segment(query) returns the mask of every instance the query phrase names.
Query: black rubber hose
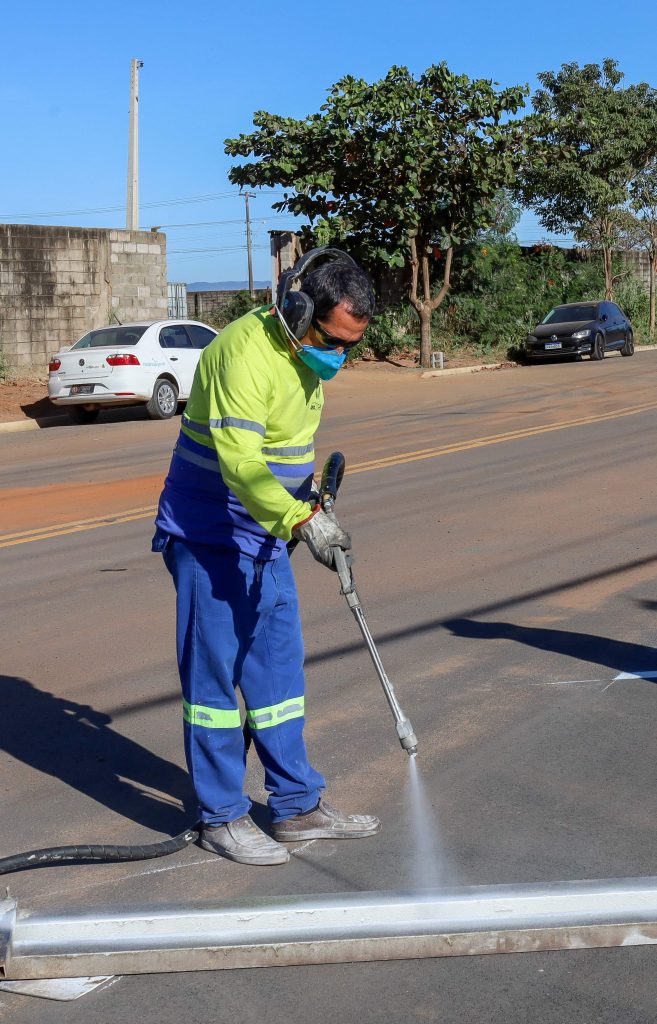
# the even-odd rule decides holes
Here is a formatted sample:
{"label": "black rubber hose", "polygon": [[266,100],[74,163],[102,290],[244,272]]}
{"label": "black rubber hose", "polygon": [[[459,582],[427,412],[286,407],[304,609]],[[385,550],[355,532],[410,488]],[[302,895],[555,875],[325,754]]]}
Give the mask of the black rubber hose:
{"label": "black rubber hose", "polygon": [[0,875],[8,874],[13,872],[68,862],[98,862],[103,863],[137,861],[157,858],[167,856],[184,848],[196,840],[199,834],[198,827],[195,826],[176,836],[164,841],[148,845],[121,846],[109,845],[87,845],[55,847],[30,851],[0,859]]}

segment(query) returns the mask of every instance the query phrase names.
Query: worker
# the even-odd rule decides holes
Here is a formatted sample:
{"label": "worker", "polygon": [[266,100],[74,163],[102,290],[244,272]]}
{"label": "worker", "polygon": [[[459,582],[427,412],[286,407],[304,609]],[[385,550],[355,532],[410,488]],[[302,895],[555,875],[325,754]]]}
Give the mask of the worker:
{"label": "worker", "polygon": [[[309,762],[304,741],[304,656],[296,589],[286,545],[292,538],[305,542],[316,560],[333,569],[333,547],[349,550],[351,541],[333,513],[325,513],[311,494],[314,464],[313,440],[323,407],[322,383],[335,375],[352,347],[360,341],[375,308],[370,278],[345,253],[327,249],[311,251],[281,277],[274,308],[260,307],[228,325],[202,352],[158,508],[153,550],[161,551],[175,585],[177,598],[177,659],[182,688],[186,760],[201,810],[201,847],[243,864],[268,865],[289,862],[289,852],[283,843],[314,839],[358,838],[373,835],[381,828],[377,817],[339,812],[324,800],[325,779]],[[246,726],[264,770],[273,839],[257,826],[248,814],[252,803],[245,793],[246,749],[236,692],[240,688],[246,709]]]}

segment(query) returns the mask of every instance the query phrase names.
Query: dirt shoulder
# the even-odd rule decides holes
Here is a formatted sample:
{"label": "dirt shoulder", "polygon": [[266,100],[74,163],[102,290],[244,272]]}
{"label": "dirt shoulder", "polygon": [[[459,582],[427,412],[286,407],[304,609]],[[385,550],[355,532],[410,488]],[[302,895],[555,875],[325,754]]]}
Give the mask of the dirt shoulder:
{"label": "dirt shoulder", "polygon": [[46,378],[27,377],[14,380],[0,382],[0,422],[19,421],[23,419],[33,419],[37,420],[54,416],[61,416],[62,412],[55,407],[48,398]]}
{"label": "dirt shoulder", "polygon": [[[56,408],[50,401],[47,394],[47,376],[38,376],[38,370],[33,370],[32,375],[0,382],[0,423],[25,420],[39,421],[67,415],[65,410]],[[413,355],[402,354],[386,360],[360,359],[348,364],[340,376],[356,375],[362,378],[407,378],[414,370],[419,379],[422,371]],[[444,369],[455,370],[480,366],[491,366],[497,356],[491,355],[477,357],[467,352],[460,355],[445,356]],[[500,361],[495,364],[496,368],[509,368],[519,365],[498,356]],[[637,353],[657,349],[657,344],[636,346]],[[608,353],[614,356],[618,353]]]}
{"label": "dirt shoulder", "polygon": [[[65,410],[59,409],[50,402],[47,393],[47,376],[40,377],[33,375],[7,381],[0,381],[0,423],[27,419],[38,420],[65,415]],[[421,372],[417,362],[411,358],[400,357],[391,361],[357,360],[346,368],[346,373],[388,375],[405,375],[410,371]],[[453,368],[485,363],[491,360],[463,357],[459,358],[445,359],[445,368]]]}

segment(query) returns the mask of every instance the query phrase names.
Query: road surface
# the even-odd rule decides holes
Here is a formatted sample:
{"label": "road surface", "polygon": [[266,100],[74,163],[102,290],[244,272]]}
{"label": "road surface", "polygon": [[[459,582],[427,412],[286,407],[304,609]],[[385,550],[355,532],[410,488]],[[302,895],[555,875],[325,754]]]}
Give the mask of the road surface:
{"label": "road surface", "polygon": [[[654,649],[657,596],[656,482],[657,354],[549,365],[425,381],[412,371],[350,370],[327,387],[327,408],[317,447],[320,462],[335,447],[345,452],[348,468],[339,500],[339,516],[353,535],[358,591],[389,675],[418,736],[435,865],[418,865],[416,835],[408,812],[407,766],[379,685],[335,580],[302,549],[294,555],[304,620],[308,682],[308,744],[336,805],[380,815],[384,830],[369,840],[299,845],[287,867],[256,869],[229,863],[193,847],[164,861],[127,865],[50,868],[11,876],[9,887],[21,906],[35,910],[213,901],[288,894],[415,888],[434,868],[442,884],[520,883],[657,874],[656,776],[657,654]],[[2,658],[0,737],[0,856],[39,846],[81,842],[144,842],[179,832],[195,817],[182,757],[180,704],[173,648],[173,590],[159,557],[149,552],[153,510],[180,421],[150,422],[139,412],[121,412],[93,425],[0,436],[0,537]],[[0,1022],[188,1022],[417,1021],[556,1024],[653,1021],[657,990],[655,950],[645,948],[125,978],[70,1005],[0,993]],[[255,817],[266,822],[261,774],[255,761],[248,770]]]}

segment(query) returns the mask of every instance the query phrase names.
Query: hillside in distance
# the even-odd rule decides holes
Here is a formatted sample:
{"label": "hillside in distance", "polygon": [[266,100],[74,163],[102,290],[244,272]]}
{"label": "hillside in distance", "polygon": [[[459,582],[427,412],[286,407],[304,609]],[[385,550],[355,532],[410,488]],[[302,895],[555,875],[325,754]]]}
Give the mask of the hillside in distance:
{"label": "hillside in distance", "polygon": [[[218,282],[195,282],[187,283],[187,291],[221,291],[248,290],[248,281],[222,281]],[[254,281],[254,288],[259,289],[270,288],[271,281]]]}

